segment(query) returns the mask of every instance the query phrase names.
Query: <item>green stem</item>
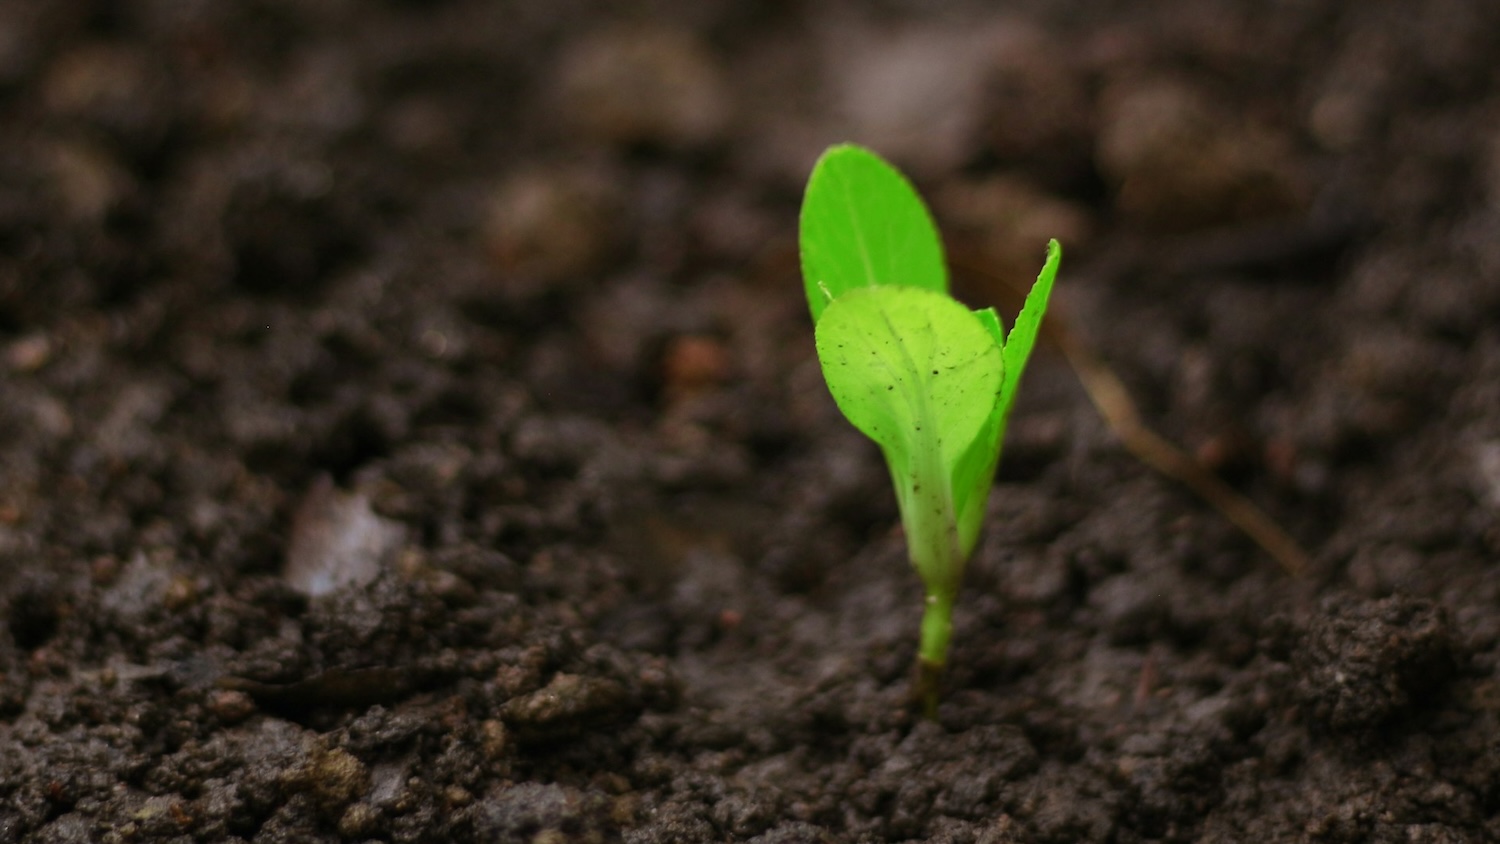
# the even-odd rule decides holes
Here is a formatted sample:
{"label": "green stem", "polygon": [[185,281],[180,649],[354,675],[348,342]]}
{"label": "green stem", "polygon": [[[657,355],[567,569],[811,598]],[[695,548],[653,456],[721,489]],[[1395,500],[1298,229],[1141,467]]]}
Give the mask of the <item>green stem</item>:
{"label": "green stem", "polygon": [[902,500],[902,519],[906,529],[909,556],[924,584],[926,592],[919,647],[915,693],[929,719],[935,717],[939,694],[939,687],[952,635],[952,612],[965,561],[960,546],[950,477],[942,461],[941,441],[930,432],[916,440],[907,487],[897,486],[907,493]]}
{"label": "green stem", "polygon": [[949,593],[929,593],[926,597],[922,621],[916,673],[916,696],[923,706],[924,714],[930,719],[935,718],[938,701],[941,677],[946,663],[952,635],[952,614],[955,594]]}

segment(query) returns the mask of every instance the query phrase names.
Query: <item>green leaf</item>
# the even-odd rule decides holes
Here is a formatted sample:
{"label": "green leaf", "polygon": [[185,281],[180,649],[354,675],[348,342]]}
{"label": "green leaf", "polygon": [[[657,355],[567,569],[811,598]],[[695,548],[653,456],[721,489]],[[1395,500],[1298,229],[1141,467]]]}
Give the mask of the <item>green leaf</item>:
{"label": "green leaf", "polygon": [[883,448],[896,488],[913,561],[932,591],[953,591],[962,568],[952,477],[992,417],[1002,379],[1002,352],[985,320],[944,293],[919,288],[882,286],[850,290],[829,304],[815,329],[816,345],[826,382],[837,404],[849,421]]}
{"label": "green leaf", "polygon": [[1002,375],[1001,349],[976,314],[944,294],[910,287],[877,287],[848,292],[829,305],[816,328],[816,347],[831,394],[850,422],[890,452],[905,453],[926,433],[940,447],[944,469],[956,463],[992,414]]}
{"label": "green leaf", "polygon": [[[982,525],[985,507],[998,463],[1004,420],[996,401],[987,420],[955,468],[952,480],[958,535],[961,552],[966,559],[971,554]],[[1004,332],[998,316],[992,307],[974,312],[976,316],[990,333],[996,345],[1002,348],[1002,389],[1007,373],[1004,368],[1007,363],[1003,352]]]}
{"label": "green leaf", "polygon": [[1004,343],[1005,377],[1000,394],[1000,401],[996,411],[1000,418],[1002,431],[1017,394],[1021,377],[1038,336],[1042,320],[1048,305],[1062,255],[1061,245],[1053,238],[1048,244],[1044,266],[1028,295],[1013,327]]}
{"label": "green leaf", "polygon": [[880,285],[901,285],[946,292],[948,282],[941,241],[927,208],[905,177],[874,153],[853,145],[838,145],[824,152],[813,169],[805,192],[800,217],[800,246],[803,280],[814,323],[819,322],[828,303],[852,289]]}
{"label": "green leaf", "polygon": [[[1061,259],[1061,247],[1055,239],[1049,242],[1046,262],[1036,282],[1029,293],[1013,327],[1003,342],[1003,379],[993,413],[958,465],[953,482],[960,545],[965,558],[971,554],[977,542],[989,493],[1001,455],[1004,435],[1021,378],[1037,339]],[[1003,334],[998,318],[992,308],[978,313],[998,340]]]}

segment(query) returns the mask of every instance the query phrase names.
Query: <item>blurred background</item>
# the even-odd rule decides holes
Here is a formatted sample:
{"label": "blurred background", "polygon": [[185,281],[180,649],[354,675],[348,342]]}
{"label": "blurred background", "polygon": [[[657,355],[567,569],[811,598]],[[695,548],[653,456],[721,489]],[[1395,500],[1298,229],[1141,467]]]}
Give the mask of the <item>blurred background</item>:
{"label": "blurred background", "polygon": [[[1176,0],[537,2],[510,0],[56,0],[0,4],[0,746],[0,840],[84,840],[129,821],[147,838],[276,840],[525,838],[552,829],[639,840],[1292,840],[1466,840],[1494,818],[1492,678],[1500,635],[1500,392],[1500,5],[1482,0]],[[908,172],[939,218],[960,297],[1012,313],[1054,236],[1066,247],[1049,344],[1032,364],[1010,433],[985,541],[972,565],[943,730],[914,727],[902,701],[918,609],[879,455],[842,422],[821,384],[799,277],[795,220],[804,179],[821,150],[843,140],[870,146]],[[1267,513],[1307,554],[1297,579],[1193,491],[1143,465],[1121,419],[1134,419]],[[1343,751],[1378,730],[1409,752],[1406,780]],[[1130,403],[1101,413],[1081,384],[1103,371]]]}

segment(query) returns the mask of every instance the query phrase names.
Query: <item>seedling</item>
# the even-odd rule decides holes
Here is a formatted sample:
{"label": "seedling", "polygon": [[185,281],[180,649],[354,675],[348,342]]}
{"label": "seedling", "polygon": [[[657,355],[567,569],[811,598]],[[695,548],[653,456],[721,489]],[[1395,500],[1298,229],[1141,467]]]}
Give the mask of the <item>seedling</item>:
{"label": "seedling", "polygon": [[807,186],[800,214],[801,264],[822,372],[836,404],[852,424],[881,447],[893,480],[911,562],[926,586],[914,691],[930,717],[934,712],[952,633],[952,611],[966,562],[975,547],[1000,454],[1006,424],[1026,362],[1034,346],[1062,254],[1057,240],[1049,242],[1045,264],[1008,336],[992,307],[973,311],[950,296],[941,240],[926,206],[905,178],[877,155],[856,145],[829,148],[815,165]]}

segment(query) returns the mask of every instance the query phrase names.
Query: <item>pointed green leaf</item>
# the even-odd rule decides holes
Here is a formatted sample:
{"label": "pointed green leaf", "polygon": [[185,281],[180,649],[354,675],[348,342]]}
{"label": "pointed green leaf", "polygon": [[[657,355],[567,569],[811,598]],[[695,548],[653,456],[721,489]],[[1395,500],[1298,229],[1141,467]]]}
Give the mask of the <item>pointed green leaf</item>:
{"label": "pointed green leaf", "polygon": [[[962,555],[967,559],[977,541],[989,492],[998,462],[1002,420],[997,400],[989,417],[955,468],[952,483],[959,541]],[[998,346],[1003,348],[1004,332],[997,314],[992,307],[974,312]],[[1002,386],[1004,373],[1004,355],[1002,349]]]}
{"label": "pointed green leaf", "polygon": [[800,252],[805,289],[814,322],[818,323],[828,303],[852,289],[878,285],[897,285],[947,291],[947,272],[940,238],[927,208],[905,177],[873,152],[854,145],[833,146],[820,157],[808,181],[800,216]]}
{"label": "pointed green leaf", "polygon": [[1014,402],[1025,367],[1036,342],[1062,257],[1062,251],[1058,240],[1052,239],[1048,244],[1044,266],[1028,295],[1014,325],[1004,343],[1004,353],[1006,370],[997,411],[1001,420],[1002,431]]}
{"label": "pointed green leaf", "polygon": [[[1003,342],[1003,378],[998,400],[992,415],[957,468],[953,480],[960,546],[965,557],[971,554],[977,542],[989,493],[1002,450],[1002,442],[1021,377],[1035,345],[1061,259],[1061,248],[1056,240],[1051,240],[1043,269],[1028,295],[1013,327]],[[989,310],[986,325],[999,338],[1002,330],[993,310]]]}

